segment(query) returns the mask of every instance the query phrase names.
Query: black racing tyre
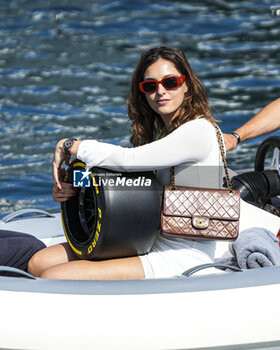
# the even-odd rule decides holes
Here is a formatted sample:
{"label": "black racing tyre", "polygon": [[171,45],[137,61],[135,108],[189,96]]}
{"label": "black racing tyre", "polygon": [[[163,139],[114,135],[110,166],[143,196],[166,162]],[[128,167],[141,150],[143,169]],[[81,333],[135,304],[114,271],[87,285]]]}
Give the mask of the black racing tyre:
{"label": "black racing tyre", "polygon": [[[106,169],[95,167],[91,169],[90,178],[95,185],[78,188],[78,195],[61,204],[62,219],[65,235],[70,246],[77,257],[83,259],[100,260],[140,255],[148,253],[151,249],[159,232],[160,222],[160,195],[155,177],[152,172],[120,173]],[[74,160],[66,172],[65,182],[73,182],[73,171],[78,170],[85,170],[85,164],[78,160]]]}
{"label": "black racing tyre", "polygon": [[280,136],[271,136],[264,140],[260,145],[257,151],[257,153],[255,159],[255,171],[260,171],[264,170],[265,160],[266,155],[269,148],[276,148],[280,149]]}

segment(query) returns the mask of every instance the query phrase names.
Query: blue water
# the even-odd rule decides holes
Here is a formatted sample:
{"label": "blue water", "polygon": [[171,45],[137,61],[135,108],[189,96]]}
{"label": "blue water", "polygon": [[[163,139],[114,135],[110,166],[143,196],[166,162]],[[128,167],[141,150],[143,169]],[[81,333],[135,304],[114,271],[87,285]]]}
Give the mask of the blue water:
{"label": "blue water", "polygon": [[[221,127],[223,131],[230,132],[246,121],[269,102],[279,97],[280,79],[280,5],[278,1],[225,1],[221,0],[165,1],[119,1],[25,0],[0,0],[0,216],[20,208],[33,207],[57,211],[60,207],[51,200],[52,185],[51,164],[53,149],[58,140],[65,137],[92,138],[123,145],[129,145],[129,137],[125,103],[131,75],[142,51],[153,46],[166,45],[183,49],[208,92],[215,118],[222,120]],[[227,156],[231,167],[235,169],[252,166],[257,148],[263,137],[243,144]]]}

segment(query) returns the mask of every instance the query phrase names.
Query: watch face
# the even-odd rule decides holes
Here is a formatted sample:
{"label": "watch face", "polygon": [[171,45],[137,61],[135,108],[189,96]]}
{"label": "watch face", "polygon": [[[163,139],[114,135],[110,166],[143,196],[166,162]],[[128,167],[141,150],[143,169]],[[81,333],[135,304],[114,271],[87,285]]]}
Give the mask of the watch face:
{"label": "watch face", "polygon": [[65,141],[64,144],[65,147],[68,148],[72,146],[74,142],[73,140],[69,140],[69,139]]}

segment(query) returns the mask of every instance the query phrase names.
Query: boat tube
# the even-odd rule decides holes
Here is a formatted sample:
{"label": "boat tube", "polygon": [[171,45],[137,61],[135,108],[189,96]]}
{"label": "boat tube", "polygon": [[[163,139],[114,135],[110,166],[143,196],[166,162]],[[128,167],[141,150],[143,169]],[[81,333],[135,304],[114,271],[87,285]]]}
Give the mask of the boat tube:
{"label": "boat tube", "polygon": [[266,154],[267,156],[269,149],[273,148],[273,156],[272,160],[271,165],[275,167],[278,172],[278,173],[280,177],[280,136],[271,136],[264,140],[260,145],[257,152],[255,159],[255,169],[256,171],[260,171],[264,170]]}
{"label": "boat tube", "polygon": [[[280,213],[278,209],[279,203],[274,205],[275,201],[280,202],[277,198],[280,194],[280,136],[272,136],[262,142],[258,149],[255,160],[255,171],[241,173],[232,177],[232,184],[233,188],[239,190],[241,198],[250,203],[259,206],[268,211],[280,216]],[[273,148],[273,155],[271,165],[274,169],[265,170],[265,159],[270,148]]]}
{"label": "boat tube", "polygon": [[263,170],[261,171],[256,171],[248,172],[237,175],[232,178],[232,184],[233,188],[239,190],[241,198],[248,202],[257,204],[258,203],[264,205],[268,203],[270,199],[275,197],[280,194],[280,178],[277,170]]}

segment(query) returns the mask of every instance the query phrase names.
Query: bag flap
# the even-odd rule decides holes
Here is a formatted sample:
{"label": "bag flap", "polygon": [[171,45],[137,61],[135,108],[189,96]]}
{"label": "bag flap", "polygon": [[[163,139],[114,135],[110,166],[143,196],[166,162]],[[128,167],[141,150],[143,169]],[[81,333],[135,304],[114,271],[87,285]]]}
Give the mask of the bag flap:
{"label": "bag flap", "polygon": [[177,186],[173,190],[171,185],[164,186],[163,205],[162,211],[164,215],[171,216],[178,216],[189,217],[191,218],[195,216],[208,217],[212,219],[219,219],[238,220],[240,212],[240,192],[235,190],[233,194],[229,194],[228,190],[220,189],[212,189],[192,187]]}

